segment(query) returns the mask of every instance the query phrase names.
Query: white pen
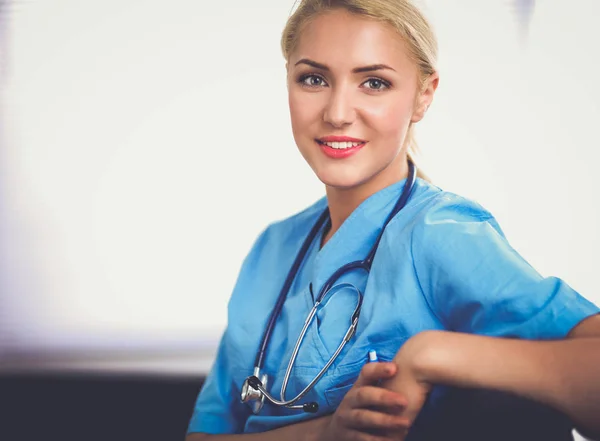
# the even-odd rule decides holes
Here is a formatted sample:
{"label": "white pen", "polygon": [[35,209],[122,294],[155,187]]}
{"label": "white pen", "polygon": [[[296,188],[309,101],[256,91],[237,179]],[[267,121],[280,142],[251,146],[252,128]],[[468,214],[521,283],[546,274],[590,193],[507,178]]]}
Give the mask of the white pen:
{"label": "white pen", "polygon": [[370,350],[368,353],[368,359],[370,363],[379,361],[377,354],[378,353],[374,350]]}
{"label": "white pen", "polygon": [[[369,350],[368,355],[368,362],[371,363],[379,362],[379,359],[375,350]],[[381,385],[381,379],[379,379],[376,385],[379,386]]]}

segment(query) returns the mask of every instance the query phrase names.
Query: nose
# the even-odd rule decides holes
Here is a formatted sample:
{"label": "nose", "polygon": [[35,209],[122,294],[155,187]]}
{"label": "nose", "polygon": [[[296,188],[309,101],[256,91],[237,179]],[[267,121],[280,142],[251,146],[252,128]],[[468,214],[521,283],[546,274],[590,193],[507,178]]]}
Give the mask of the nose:
{"label": "nose", "polygon": [[353,123],[356,117],[356,113],[352,101],[350,94],[342,88],[332,89],[332,91],[324,111],[323,120],[336,128],[340,128]]}

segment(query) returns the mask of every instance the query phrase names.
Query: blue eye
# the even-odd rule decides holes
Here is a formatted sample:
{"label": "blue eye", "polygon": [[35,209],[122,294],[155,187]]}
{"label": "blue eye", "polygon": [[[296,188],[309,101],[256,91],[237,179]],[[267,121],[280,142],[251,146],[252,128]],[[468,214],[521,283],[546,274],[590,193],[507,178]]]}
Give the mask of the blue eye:
{"label": "blue eye", "polygon": [[389,83],[381,79],[377,78],[371,78],[366,81],[362,84],[366,84],[368,85],[367,89],[378,90],[382,90],[386,89],[390,87]]}
{"label": "blue eye", "polygon": [[321,87],[326,85],[325,80],[321,77],[317,75],[313,74],[307,74],[309,75],[304,75],[300,77],[298,82],[305,86],[312,87]]}

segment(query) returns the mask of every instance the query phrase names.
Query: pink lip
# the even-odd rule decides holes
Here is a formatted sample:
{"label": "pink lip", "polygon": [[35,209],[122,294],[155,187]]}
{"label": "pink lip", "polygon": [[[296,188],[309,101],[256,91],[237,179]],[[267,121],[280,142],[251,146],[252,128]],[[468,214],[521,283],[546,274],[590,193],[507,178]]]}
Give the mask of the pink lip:
{"label": "pink lip", "polygon": [[[316,142],[326,156],[335,159],[342,159],[347,158],[353,155],[363,148],[366,144],[366,142],[361,140],[357,140],[350,138],[341,139],[342,137],[328,137],[326,138],[319,139],[319,141],[323,140],[323,142],[362,142],[357,146],[344,149],[336,149],[328,146],[317,141]],[[335,140],[331,140],[331,138],[338,138]]]}
{"label": "pink lip", "polygon": [[327,136],[323,137],[316,139],[321,142],[354,142],[367,143],[364,140],[345,136]]}

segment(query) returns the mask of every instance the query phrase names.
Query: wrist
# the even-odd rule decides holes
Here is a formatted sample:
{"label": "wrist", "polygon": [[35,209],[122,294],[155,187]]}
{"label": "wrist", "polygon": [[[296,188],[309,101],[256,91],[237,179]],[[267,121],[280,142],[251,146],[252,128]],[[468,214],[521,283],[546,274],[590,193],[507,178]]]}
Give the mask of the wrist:
{"label": "wrist", "polygon": [[430,384],[443,384],[460,387],[483,387],[480,376],[486,369],[482,370],[482,362],[498,363],[497,357],[490,357],[485,353],[490,350],[489,345],[493,344],[487,337],[478,336],[448,331],[426,331],[414,336],[419,337],[416,343],[420,348],[415,352],[414,369],[417,377],[420,381]]}
{"label": "wrist", "polygon": [[449,355],[445,345],[451,337],[451,332],[430,330],[421,332],[413,336],[403,345],[396,358],[396,361],[405,360],[410,364],[410,369],[414,378],[419,382],[429,384],[437,383],[443,375],[444,367],[450,363],[448,359]]}

